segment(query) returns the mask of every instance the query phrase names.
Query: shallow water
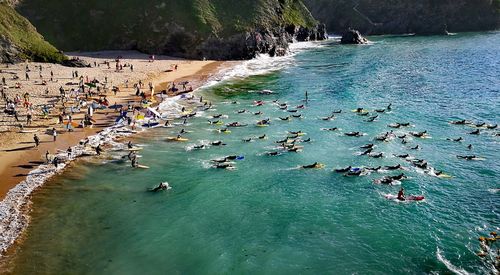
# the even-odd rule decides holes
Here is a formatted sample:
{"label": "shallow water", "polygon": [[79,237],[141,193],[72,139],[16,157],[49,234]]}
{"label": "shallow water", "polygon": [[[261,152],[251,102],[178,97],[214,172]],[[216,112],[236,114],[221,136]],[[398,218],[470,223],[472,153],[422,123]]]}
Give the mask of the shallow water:
{"label": "shallow water", "polygon": [[[87,163],[71,168],[38,191],[33,199],[32,221],[21,244],[10,257],[8,265],[12,273],[79,274],[148,274],[289,273],[378,274],[397,273],[466,272],[483,273],[492,268],[475,256],[478,247],[477,236],[499,228],[499,194],[488,190],[499,188],[498,130],[483,130],[480,136],[467,135],[474,128],[447,124],[452,119],[467,119],[495,124],[499,122],[500,98],[500,36],[499,32],[439,37],[373,37],[374,44],[366,46],[340,46],[334,41],[320,43],[290,57],[275,60],[261,59],[238,69],[254,70],[277,69],[258,76],[234,79],[206,88],[201,94],[216,104],[216,110],[209,111],[190,121],[187,143],[169,143],[164,141],[166,136],[174,136],[181,129],[154,129],[138,137],[135,142],[145,145],[140,162],[152,168],[148,170],[132,170],[126,162]],[[407,194],[423,194],[427,200],[417,203],[399,203],[385,199],[383,194],[398,192],[399,186],[374,185],[372,180],[400,172],[376,173],[363,177],[345,177],[331,170],[338,167],[392,165],[404,164],[409,179],[402,182]],[[384,152],[385,158],[377,159],[356,155],[360,145],[371,142],[376,135],[391,130],[386,125],[394,122],[411,122],[415,127],[396,129],[397,133],[428,130],[432,139],[411,139],[406,146],[397,139],[387,143],[376,142],[376,152]],[[288,153],[274,157],[264,155],[291,131],[303,130],[313,142],[304,144],[304,152]],[[420,173],[406,162],[391,155],[405,153],[428,160],[431,166],[452,175],[452,179],[441,179]],[[275,99],[293,106],[302,104],[306,89],[310,98],[302,118],[286,122],[276,119],[290,115],[269,102]],[[223,122],[239,121],[250,126],[233,129],[231,134],[222,134],[212,131],[220,127],[207,124],[208,117],[218,113],[229,115]],[[226,155],[245,155],[245,160],[235,162],[237,171],[210,169],[208,160]],[[381,114],[376,122],[371,123],[349,111],[359,106],[371,110],[384,107],[393,103],[393,112]],[[222,139],[228,145],[196,151],[185,150],[194,144]],[[173,189],[160,193],[145,192],[162,181],[168,181]],[[456,154],[473,154],[486,158],[482,161],[457,160]],[[327,168],[307,170],[294,168],[319,161]],[[344,110],[335,120],[325,121],[318,119],[337,109]],[[266,118],[273,119],[270,127],[255,127],[255,121]],[[368,135],[359,138],[342,136],[347,131],[360,131]],[[244,143],[241,139],[263,135],[268,139]],[[254,92],[264,89],[274,90],[277,94],[264,96]],[[467,139],[462,143],[449,142],[446,137],[460,137]],[[253,100],[268,100],[263,107],[252,107]],[[340,132],[320,131],[331,127],[340,127]],[[238,109],[247,109],[253,113],[235,114]],[[414,151],[407,148],[420,144],[422,150]],[[471,153],[465,148],[468,144],[475,146]],[[260,110],[265,114],[259,116],[251,114]]]}

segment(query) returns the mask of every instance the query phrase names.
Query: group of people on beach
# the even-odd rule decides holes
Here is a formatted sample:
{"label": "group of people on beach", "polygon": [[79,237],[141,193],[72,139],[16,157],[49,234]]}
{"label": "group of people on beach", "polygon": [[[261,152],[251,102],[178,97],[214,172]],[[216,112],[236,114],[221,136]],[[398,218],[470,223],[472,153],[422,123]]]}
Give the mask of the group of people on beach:
{"label": "group of people on beach", "polygon": [[[27,62],[24,68],[25,72],[25,80],[31,84],[47,86],[42,97],[46,98],[45,103],[39,104],[41,96],[37,96],[37,104],[34,103],[28,90],[23,90],[17,73],[7,65],[5,69],[0,69],[1,80],[0,95],[5,104],[2,112],[4,117],[13,119],[10,125],[6,125],[11,130],[14,126],[18,127],[20,133],[33,133],[32,140],[36,149],[42,144],[43,132],[40,136],[40,128],[46,128],[45,134],[50,135],[55,143],[60,132],[72,133],[77,128],[91,127],[97,123],[94,117],[97,113],[107,114],[110,108],[127,121],[127,125],[135,128],[145,115],[140,111],[151,105],[154,100],[154,87],[152,82],[148,82],[148,89],[144,88],[143,80],[134,83],[134,90],[141,99],[137,104],[131,101],[125,106],[116,103],[111,107],[108,99],[110,88],[115,97],[120,91],[120,87],[110,85],[107,75],[101,79],[82,74],[78,70],[72,70],[70,81],[62,85],[55,84],[66,77],[54,74],[51,68],[47,69],[42,65],[36,65],[35,69],[39,72],[39,80],[32,80],[33,67]],[[130,63],[124,63],[119,55],[115,60],[115,72],[120,74],[127,66],[133,73],[134,65]],[[103,69],[111,69],[111,61],[94,62],[94,67],[99,67],[104,64]],[[58,94],[54,94],[44,77],[48,78],[52,87],[58,85]],[[100,145],[93,149],[98,156],[103,150]],[[110,126],[114,124],[106,119],[105,123]],[[170,90],[175,90],[175,83],[171,84]],[[56,117],[58,122],[54,123],[52,117]],[[177,69],[178,65],[174,64],[172,68]],[[47,124],[52,124],[50,128],[47,129]],[[58,164],[51,159],[51,163]],[[125,84],[128,88],[128,79]],[[48,71],[49,77],[45,76]],[[10,79],[6,78],[10,74]]]}

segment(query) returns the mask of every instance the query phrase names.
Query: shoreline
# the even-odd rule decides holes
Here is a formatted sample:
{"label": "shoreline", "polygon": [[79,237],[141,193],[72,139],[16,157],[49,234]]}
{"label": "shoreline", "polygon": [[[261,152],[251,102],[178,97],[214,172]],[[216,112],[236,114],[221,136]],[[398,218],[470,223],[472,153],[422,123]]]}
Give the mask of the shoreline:
{"label": "shoreline", "polygon": [[[41,144],[42,150],[27,150],[23,148],[20,155],[14,150],[5,153],[5,146],[0,146],[1,151],[0,156],[0,174],[4,179],[1,184],[0,193],[2,200],[0,204],[0,255],[5,255],[22,234],[29,224],[29,207],[31,194],[42,186],[47,180],[60,173],[70,164],[84,156],[94,155],[86,149],[86,145],[78,145],[78,141],[85,139],[89,140],[88,145],[110,145],[116,148],[123,144],[114,141],[134,134],[129,132],[119,130],[127,127],[114,125],[114,116],[111,122],[108,115],[116,111],[99,113],[96,123],[102,124],[97,127],[63,135],[58,138],[58,144],[45,142]],[[195,70],[184,71],[179,74],[171,74],[167,75],[160,73],[146,79],[138,79],[147,82],[152,82],[156,90],[163,87],[170,82],[189,81],[192,86],[191,94],[207,83],[210,78],[230,66],[231,62],[174,60],[181,64],[179,71],[183,69],[182,62],[194,63]],[[52,164],[45,164],[44,161],[40,161],[42,152],[46,149],[53,151],[62,146],[64,148],[71,147],[73,151],[71,157],[67,157],[67,153],[59,149],[59,153],[53,154],[63,159],[68,161],[60,164],[56,169]],[[123,96],[109,97],[110,103],[125,104],[130,102],[137,103],[139,98],[126,92]],[[176,102],[181,98],[169,96],[165,99]],[[31,135],[27,135],[23,142],[27,143]],[[29,173],[19,173],[26,169],[30,169]],[[16,157],[10,159],[15,153]],[[6,158],[10,161],[5,162]]]}

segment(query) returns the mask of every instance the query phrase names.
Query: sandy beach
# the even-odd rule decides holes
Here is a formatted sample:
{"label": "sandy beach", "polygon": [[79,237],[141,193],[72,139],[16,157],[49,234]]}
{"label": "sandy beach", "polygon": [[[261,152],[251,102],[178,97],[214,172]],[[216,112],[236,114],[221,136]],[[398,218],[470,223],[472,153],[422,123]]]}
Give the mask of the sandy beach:
{"label": "sandy beach", "polygon": [[[136,102],[141,99],[134,94],[134,84],[141,80],[147,91],[149,82],[155,87],[155,91],[162,91],[169,83],[176,82],[190,81],[186,88],[191,87],[195,89],[222,66],[222,62],[206,61],[192,61],[157,55],[152,63],[148,55],[130,51],[107,51],[105,52],[79,53],[70,54],[69,57],[81,59],[91,64],[90,68],[79,68],[65,67],[57,64],[35,63],[24,63],[0,66],[0,76],[6,79],[4,90],[7,98],[23,97],[24,93],[29,93],[29,98],[34,107],[33,120],[32,125],[26,125],[27,108],[18,107],[18,122],[14,117],[3,112],[0,115],[0,194],[2,200],[8,191],[26,178],[27,174],[45,161],[45,152],[56,153],[67,149],[86,137],[94,134],[106,127],[112,125],[116,116],[116,111],[108,109],[96,111],[93,118],[95,122],[92,128],[76,128],[71,132],[66,131],[63,125],[57,123],[59,110],[62,106],[58,100],[60,87],[64,88],[67,93],[73,88],[77,89],[79,77],[89,81],[95,79],[101,82],[107,81],[107,90],[105,94],[110,104]],[[43,118],[39,110],[41,106],[55,104],[47,118]],[[82,121],[85,110],[72,115],[73,121]],[[59,134],[55,143],[51,134],[52,127],[56,128]],[[33,137],[34,133],[40,137],[40,145],[36,148]],[[120,56],[120,65],[126,65],[121,69],[117,69],[115,59]],[[119,91],[115,96],[110,87],[118,87]],[[30,133],[21,133],[19,124],[24,125],[24,130]],[[27,66],[29,81],[25,76]],[[4,99],[1,104],[6,104]],[[78,77],[74,77],[77,71]],[[13,79],[16,75],[19,79]]]}

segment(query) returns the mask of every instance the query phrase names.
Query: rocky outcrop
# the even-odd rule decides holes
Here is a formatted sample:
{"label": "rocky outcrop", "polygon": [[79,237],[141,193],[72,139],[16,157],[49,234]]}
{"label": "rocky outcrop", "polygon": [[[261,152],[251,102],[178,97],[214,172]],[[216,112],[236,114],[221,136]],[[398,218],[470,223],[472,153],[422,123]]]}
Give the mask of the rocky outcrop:
{"label": "rocky outcrop", "polygon": [[44,62],[61,62],[67,58],[46,41],[44,39],[30,23],[30,22],[20,15],[10,6],[0,0],[0,63],[12,63],[26,60],[30,60]]}
{"label": "rocky outcrop", "polygon": [[0,35],[0,63],[13,63],[21,61],[20,56],[21,51],[16,46],[16,45],[5,36],[4,35]]}
{"label": "rocky outcrop", "polygon": [[63,61],[61,64],[62,65],[68,67],[74,67],[78,68],[91,67],[91,65],[87,62],[83,60],[75,58],[71,58],[73,59],[68,59]]}
{"label": "rocky outcrop", "polygon": [[358,30],[349,29],[343,33],[341,40],[341,44],[367,44],[368,42],[368,40],[361,35]]}
{"label": "rocky outcrop", "polygon": [[289,44],[295,41],[314,41],[327,39],[326,29],[324,25],[318,25],[312,28],[308,28],[301,26],[291,25],[285,28],[277,28],[272,30],[266,29],[262,29],[235,35],[228,38],[222,38],[212,37],[200,45],[198,49],[199,54],[208,59],[217,59],[230,60],[249,59],[253,58],[258,54],[268,53],[271,56],[281,56],[286,54],[289,48]]}
{"label": "rocky outcrop", "polygon": [[328,29],[333,33],[341,33],[349,27],[359,30],[363,34],[397,34],[414,33],[419,35],[444,34],[451,32],[494,30],[500,28],[500,1],[495,0],[368,0],[303,0],[315,18],[327,24]]}

